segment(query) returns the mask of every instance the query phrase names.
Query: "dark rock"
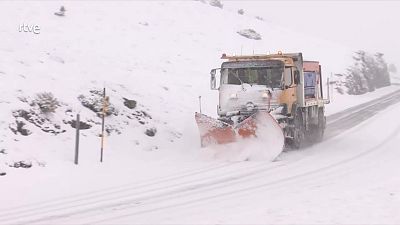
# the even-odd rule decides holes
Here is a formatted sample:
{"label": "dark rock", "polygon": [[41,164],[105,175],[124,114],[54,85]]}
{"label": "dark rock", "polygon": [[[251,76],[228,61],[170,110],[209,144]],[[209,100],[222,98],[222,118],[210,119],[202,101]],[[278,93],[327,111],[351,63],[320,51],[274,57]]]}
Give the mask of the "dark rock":
{"label": "dark rock", "polygon": [[19,133],[24,136],[27,136],[31,134],[31,130],[30,132],[29,130],[24,128],[24,127],[26,124],[22,121],[20,121],[16,120],[15,122],[15,126],[11,125],[9,127],[11,131],[15,134],[18,134]]}
{"label": "dark rock", "polygon": [[119,129],[114,126],[111,125],[107,125],[105,129],[105,130],[109,136],[111,133],[115,133],[119,135],[122,133]]}
{"label": "dark rock", "polygon": [[21,117],[28,121],[31,119],[31,116],[29,112],[25,110],[17,110],[13,112],[13,116],[16,117]]}
{"label": "dark rock", "polygon": [[[81,95],[78,96],[78,100],[80,101],[83,106],[89,109],[97,114],[97,116],[101,117],[103,112],[103,92],[100,90],[89,90],[90,94],[89,96]],[[118,112],[114,106],[107,100],[107,96],[106,102],[107,106],[106,105],[105,115],[108,116],[112,115],[117,116],[118,116]]]}
{"label": "dark rock", "polygon": [[58,16],[62,16],[60,17],[65,16],[65,14],[66,10],[64,6],[61,6],[58,12],[55,12],[54,15]]}
{"label": "dark rock", "polygon": [[6,172],[0,172],[0,176],[5,176],[6,174]]}
{"label": "dark rock", "polygon": [[124,104],[127,108],[132,109],[134,109],[136,107],[137,103],[135,100],[131,100],[126,98],[123,98],[124,102]]}
{"label": "dark rock", "polygon": [[217,7],[222,9],[223,7],[223,5],[220,0],[210,0],[209,3],[211,6]]}
{"label": "dark rock", "polygon": [[[93,126],[91,125],[90,124],[83,121],[80,121],[79,128],[81,130],[89,129]],[[71,125],[72,128],[76,128],[76,120],[71,120],[73,121],[66,121],[66,123]]]}
{"label": "dark rock", "polygon": [[22,127],[26,124],[18,119],[20,118],[24,119],[28,122],[38,127],[43,131],[47,133],[59,134],[65,132],[65,130],[61,129],[61,126],[57,124],[53,124],[48,118],[44,118],[43,115],[39,115],[39,114],[32,110],[28,111],[22,109],[20,110],[13,111],[13,116],[17,119],[16,122],[16,129],[10,126],[10,128],[14,133],[18,133],[18,132],[25,136],[30,134],[32,133],[28,130],[27,130]]}
{"label": "dark rock", "polygon": [[243,29],[245,30],[241,30],[237,32],[240,35],[249,39],[257,40],[261,40],[262,39],[260,34],[255,31],[256,30],[250,29]]}
{"label": "dark rock", "polygon": [[258,16],[254,17],[259,20],[264,21],[264,19],[262,17]]}
{"label": "dark rock", "polygon": [[45,167],[46,166],[46,162],[42,161],[39,161],[38,160],[37,165],[41,167]]}
{"label": "dark rock", "polygon": [[89,90],[90,93],[96,95],[103,96],[103,90],[97,89],[93,89],[95,90]]}
{"label": "dark rock", "polygon": [[18,97],[19,100],[24,103],[28,103],[28,102],[27,98],[22,96],[23,97]]}
{"label": "dark rock", "polygon": [[25,123],[21,121],[16,121],[17,123],[17,133],[18,131],[21,135],[26,136],[30,135],[32,133],[27,129],[23,128],[25,125]]}
{"label": "dark rock", "polygon": [[146,135],[151,137],[155,136],[156,132],[157,134],[157,129],[155,128],[150,128],[146,129],[145,133]]}
{"label": "dark rock", "polygon": [[12,163],[14,164],[9,165],[10,167],[19,168],[30,168],[32,167],[32,163],[30,162],[23,161],[19,161],[17,162]]}
{"label": "dark rock", "polygon": [[146,117],[150,119],[152,119],[151,115],[144,111],[141,111],[141,113],[142,113],[144,117]]}
{"label": "dark rock", "polygon": [[127,118],[132,119],[136,119],[139,123],[143,125],[143,124],[147,124],[149,119],[152,119],[151,115],[150,115],[145,111],[135,111],[130,114],[131,115],[126,115]]}
{"label": "dark rock", "polygon": [[101,122],[92,120],[93,119],[90,119],[86,122],[98,125],[101,125]]}

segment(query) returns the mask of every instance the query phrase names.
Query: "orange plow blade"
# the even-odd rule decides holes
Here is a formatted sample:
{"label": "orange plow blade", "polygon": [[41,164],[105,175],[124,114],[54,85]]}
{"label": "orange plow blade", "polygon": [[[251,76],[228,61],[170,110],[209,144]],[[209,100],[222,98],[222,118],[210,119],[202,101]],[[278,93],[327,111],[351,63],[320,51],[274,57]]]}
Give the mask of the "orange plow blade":
{"label": "orange plow blade", "polygon": [[224,144],[234,142],[236,138],[234,130],[231,125],[224,122],[220,121],[199,113],[195,113],[195,117],[199,130],[201,138],[201,146],[203,147],[214,144]]}
{"label": "orange plow blade", "polygon": [[241,139],[255,138],[268,147],[270,144],[282,149],[284,145],[284,137],[282,129],[278,123],[268,112],[262,111],[258,111],[235,126],[229,124],[224,122],[199,113],[194,114],[200,132],[202,148],[213,144],[225,144],[237,141]]}

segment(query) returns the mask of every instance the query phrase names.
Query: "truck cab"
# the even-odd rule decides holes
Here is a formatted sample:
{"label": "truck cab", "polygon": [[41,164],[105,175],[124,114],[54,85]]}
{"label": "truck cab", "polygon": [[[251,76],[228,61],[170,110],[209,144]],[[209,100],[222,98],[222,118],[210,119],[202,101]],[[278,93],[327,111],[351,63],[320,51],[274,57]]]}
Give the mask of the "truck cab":
{"label": "truck cab", "polygon": [[221,64],[220,73],[220,85],[217,89],[215,79],[216,69],[212,70],[211,83],[211,88],[219,91],[219,96],[218,115],[221,117],[237,114],[248,114],[255,110],[264,110],[271,112],[278,109],[285,111],[290,111],[293,104],[297,98],[296,88],[300,81],[300,72],[291,58],[285,57],[282,55],[268,55],[268,57],[264,56],[224,56],[221,58],[229,60]]}
{"label": "truck cab", "polygon": [[[317,61],[303,61],[302,53],[291,53],[283,54],[280,52],[277,54],[255,55],[243,56],[228,56],[224,54],[221,58],[227,60],[221,64],[221,68],[211,70],[211,89],[219,91],[219,104],[217,107],[217,112],[220,120],[233,125],[241,122],[258,111],[266,111],[279,123],[284,132],[286,139],[298,148],[303,143],[306,138],[310,139],[321,140],[324,132],[325,127],[324,104],[329,103],[329,100],[323,98],[322,78],[321,67]],[[220,70],[220,84],[218,88],[216,86],[216,71]]]}

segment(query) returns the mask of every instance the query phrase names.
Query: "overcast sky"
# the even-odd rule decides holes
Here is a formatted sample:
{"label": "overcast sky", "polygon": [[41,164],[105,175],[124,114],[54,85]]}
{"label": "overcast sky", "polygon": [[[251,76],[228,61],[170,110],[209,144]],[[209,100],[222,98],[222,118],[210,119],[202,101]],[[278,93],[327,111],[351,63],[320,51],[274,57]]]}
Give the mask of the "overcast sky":
{"label": "overcast sky", "polygon": [[400,68],[400,58],[399,54],[400,46],[399,42],[400,38],[400,1],[223,1],[224,5],[232,10],[240,8],[244,8],[248,14],[257,15],[263,17],[266,21],[275,23],[299,32],[306,33],[344,45],[355,51],[361,49],[373,52],[380,51],[386,54],[387,61],[395,63]]}

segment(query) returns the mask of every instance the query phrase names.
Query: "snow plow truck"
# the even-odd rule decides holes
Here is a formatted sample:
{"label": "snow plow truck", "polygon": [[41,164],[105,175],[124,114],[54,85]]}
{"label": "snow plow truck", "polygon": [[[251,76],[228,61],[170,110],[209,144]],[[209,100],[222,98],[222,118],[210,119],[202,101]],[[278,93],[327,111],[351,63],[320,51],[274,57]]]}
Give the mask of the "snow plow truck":
{"label": "snow plow truck", "polygon": [[[242,139],[255,138],[264,140],[266,151],[272,141],[283,149],[286,145],[295,148],[300,148],[306,143],[322,141],[326,124],[326,118],[324,114],[324,105],[329,103],[329,99],[324,99],[323,91],[321,67],[318,61],[303,61],[302,53],[292,53],[284,54],[280,52],[276,54],[230,56],[223,54],[221,59],[225,60],[219,68],[211,70],[211,78],[210,82],[211,90],[219,90],[219,104],[217,108],[218,118],[215,119],[200,113],[195,112],[195,117],[200,133],[202,147],[217,144],[228,144]],[[219,87],[217,87],[217,71],[220,71],[219,82]]]}

